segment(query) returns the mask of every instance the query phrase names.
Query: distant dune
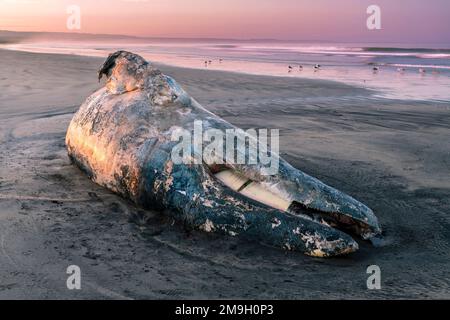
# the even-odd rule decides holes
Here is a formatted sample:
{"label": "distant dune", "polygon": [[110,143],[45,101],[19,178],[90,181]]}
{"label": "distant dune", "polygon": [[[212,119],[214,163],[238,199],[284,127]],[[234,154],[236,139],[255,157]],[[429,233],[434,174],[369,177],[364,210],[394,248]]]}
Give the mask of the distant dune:
{"label": "distant dune", "polygon": [[8,43],[36,41],[109,41],[113,40],[130,41],[136,42],[137,41],[145,41],[148,39],[144,38],[122,35],[91,34],[79,33],[48,32],[20,32],[0,30],[0,43]]}
{"label": "distant dune", "polygon": [[159,37],[145,37],[125,35],[103,34],[95,34],[71,32],[20,32],[4,30],[0,30],[0,44],[5,43],[29,42],[46,41],[63,41],[68,42],[72,41],[77,42],[81,41],[86,42],[93,41],[97,42],[120,41],[123,43],[129,42],[136,43],[146,43],[151,41],[176,42],[209,42],[213,41],[226,43],[231,41],[236,42],[244,42],[248,43],[257,42],[281,42],[286,43],[291,41],[284,41],[273,39],[237,39],[215,38],[181,38]]}

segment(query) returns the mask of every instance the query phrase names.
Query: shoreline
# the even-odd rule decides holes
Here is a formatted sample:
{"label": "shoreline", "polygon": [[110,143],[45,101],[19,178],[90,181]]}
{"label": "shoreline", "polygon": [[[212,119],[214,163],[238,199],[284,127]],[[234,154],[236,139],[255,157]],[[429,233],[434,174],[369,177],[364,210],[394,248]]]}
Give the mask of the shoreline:
{"label": "shoreline", "polygon": [[[360,251],[345,258],[318,260],[294,253],[266,247],[237,238],[184,230],[181,225],[156,212],[144,211],[93,183],[69,162],[63,139],[71,117],[88,95],[102,85],[96,78],[97,69],[104,59],[70,55],[40,54],[0,50],[0,210],[0,298],[17,299],[193,299],[272,299],[380,299],[449,298],[450,280],[447,275],[450,258],[450,184],[448,180],[450,140],[450,104],[374,98],[367,90],[331,81],[249,75],[217,71],[161,66],[163,72],[170,75],[206,108],[243,129],[263,127],[280,129],[280,154],[296,167],[364,202],[375,211],[385,231],[386,245],[378,249],[359,239]],[[382,290],[371,291],[366,289],[366,267],[375,264],[382,269]],[[81,292],[66,290],[67,266],[79,265],[83,275]]]}
{"label": "shoreline", "polygon": [[[304,62],[302,70],[297,70],[299,64],[288,60],[284,61],[256,60],[249,57],[224,58],[223,63],[219,61],[220,53],[206,52],[204,56],[192,53],[186,53],[174,51],[160,52],[156,49],[154,52],[142,45],[124,44],[124,49],[134,51],[157,65],[163,65],[181,68],[230,72],[246,75],[267,76],[312,80],[335,81],[370,91],[377,97],[398,100],[423,101],[431,101],[441,103],[447,103],[450,99],[447,88],[449,78],[448,74],[430,73],[428,77],[418,73],[417,68],[406,68],[407,71],[399,73],[394,65],[385,65],[381,62],[377,65],[382,71],[372,72],[373,65],[367,62],[356,65],[340,65],[335,62],[318,70],[313,70],[314,62]],[[45,47],[37,45],[31,46],[16,44],[11,47],[5,46],[0,49],[34,53],[59,54],[66,54],[84,57],[104,57],[116,50],[112,48],[106,49],[108,45],[103,48],[98,48],[80,45],[80,47],[51,46],[50,44]],[[212,61],[212,64],[204,64],[204,59]],[[320,62],[325,58],[317,55]],[[293,69],[288,71],[288,65],[292,65]]]}
{"label": "shoreline", "polygon": [[[215,69],[210,69],[199,67],[192,67],[175,65],[162,62],[149,60],[153,64],[158,67],[176,68],[181,69],[201,71],[214,72],[220,72],[233,74],[240,75],[272,78],[270,77],[278,78],[310,81],[337,83],[343,85],[360,89],[367,91],[367,95],[376,94],[378,91],[374,89],[366,88],[359,86],[355,84],[350,84],[342,81],[327,79],[317,79],[306,77],[294,77],[287,75],[277,75],[263,74],[253,73],[241,71],[223,70]],[[0,45],[0,50],[14,52],[19,52],[35,54],[52,55],[73,56],[83,58],[95,58],[104,60],[107,56],[101,54],[95,55],[82,54],[78,53],[52,52],[51,50],[42,52],[16,49],[2,48]]]}

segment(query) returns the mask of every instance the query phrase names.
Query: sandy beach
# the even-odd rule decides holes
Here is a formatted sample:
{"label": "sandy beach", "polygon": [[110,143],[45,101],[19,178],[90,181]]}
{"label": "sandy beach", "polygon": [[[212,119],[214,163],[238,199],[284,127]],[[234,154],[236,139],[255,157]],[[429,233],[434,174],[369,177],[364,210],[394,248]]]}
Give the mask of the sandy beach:
{"label": "sandy beach", "polygon": [[[378,249],[360,240],[359,252],[346,257],[333,259],[317,259],[260,245],[243,239],[186,230],[182,226],[158,213],[140,210],[125,200],[93,183],[68,160],[64,139],[69,121],[85,98],[103,84],[97,82],[96,72],[103,59],[68,55],[40,54],[0,50],[0,299],[204,299],[208,298],[281,299],[349,299],[450,298],[450,137],[450,103],[393,100],[377,97],[375,92],[332,81],[250,75],[228,72],[160,66],[162,71],[177,80],[190,94],[211,111],[242,128],[280,128],[281,155],[296,167],[364,202],[375,211],[385,232],[386,244]],[[82,291],[69,291],[66,286],[66,268],[74,263],[82,269]],[[382,273],[382,290],[368,290],[366,269],[369,265],[379,265]]]}

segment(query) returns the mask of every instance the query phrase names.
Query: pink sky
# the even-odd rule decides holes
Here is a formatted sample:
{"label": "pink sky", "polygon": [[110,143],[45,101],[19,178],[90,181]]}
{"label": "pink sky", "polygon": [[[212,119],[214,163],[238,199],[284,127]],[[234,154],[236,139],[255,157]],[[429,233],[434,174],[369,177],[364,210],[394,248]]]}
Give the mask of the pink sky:
{"label": "pink sky", "polygon": [[[125,34],[143,36],[173,37],[252,38],[265,38],[303,40],[325,40],[367,42],[402,42],[421,43],[425,42],[450,43],[450,1],[446,0],[280,0],[94,0],[0,0],[0,29],[22,31],[47,31],[70,32],[66,27],[66,7],[71,4],[80,5],[82,13],[82,27],[79,32],[92,33]],[[370,31],[366,28],[366,8],[371,4],[378,4],[382,10],[382,30]]]}

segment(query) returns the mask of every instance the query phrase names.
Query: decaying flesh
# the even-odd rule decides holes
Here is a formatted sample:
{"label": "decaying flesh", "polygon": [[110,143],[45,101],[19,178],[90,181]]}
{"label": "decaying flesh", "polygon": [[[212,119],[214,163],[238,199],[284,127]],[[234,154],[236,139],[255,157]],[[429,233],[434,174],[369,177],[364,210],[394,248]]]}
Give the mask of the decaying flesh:
{"label": "decaying flesh", "polygon": [[140,56],[128,52],[120,51],[109,56],[99,72],[99,78],[106,74],[107,79],[106,86],[89,97],[74,116],[67,133],[66,142],[70,158],[97,183],[131,200],[141,207],[164,210],[189,226],[209,232],[222,232],[233,236],[244,235],[261,242],[291,250],[297,250],[311,256],[324,257],[350,253],[358,249],[358,243],[342,230],[358,234],[365,240],[378,235],[382,232],[372,210],[349,196],[296,169],[279,157],[279,173],[269,176],[261,175],[259,165],[215,164],[211,162],[200,164],[174,164],[171,159],[171,151],[177,142],[171,139],[173,131],[181,129],[194,130],[194,121],[202,119],[204,128],[231,129],[235,127],[205,109],[192,98],[171,78],[163,74]]}

